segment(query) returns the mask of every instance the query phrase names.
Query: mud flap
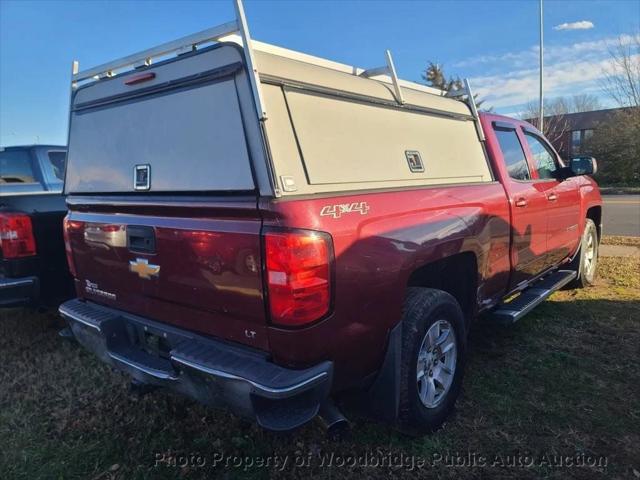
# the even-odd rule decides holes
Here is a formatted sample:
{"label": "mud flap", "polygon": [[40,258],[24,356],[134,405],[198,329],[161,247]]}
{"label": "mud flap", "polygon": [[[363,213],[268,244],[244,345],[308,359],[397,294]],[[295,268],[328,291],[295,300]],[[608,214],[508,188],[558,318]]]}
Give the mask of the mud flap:
{"label": "mud flap", "polygon": [[390,331],[386,353],[382,366],[368,393],[369,401],[369,408],[374,416],[388,422],[393,422],[397,419],[400,399],[400,379],[401,359],[402,337],[402,322],[400,322]]}

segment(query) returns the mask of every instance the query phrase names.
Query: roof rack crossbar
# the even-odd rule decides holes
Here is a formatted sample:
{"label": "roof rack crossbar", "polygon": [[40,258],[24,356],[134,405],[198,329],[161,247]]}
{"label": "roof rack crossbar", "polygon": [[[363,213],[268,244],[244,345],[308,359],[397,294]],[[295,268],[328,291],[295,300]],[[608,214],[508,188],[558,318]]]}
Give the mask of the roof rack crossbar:
{"label": "roof rack crossbar", "polygon": [[368,69],[358,75],[367,78],[383,75],[389,75],[392,81],[395,93],[396,100],[400,105],[405,103],[395,68],[390,50],[385,50],[386,64],[385,66]]}
{"label": "roof rack crossbar", "polygon": [[177,51],[185,47],[189,47],[210,41],[215,41],[219,38],[234,32],[238,31],[238,24],[235,20],[218,26],[195,33],[128,56],[85,70],[79,72],[73,76],[73,81],[81,81],[122,68],[132,66],[140,62],[145,61],[150,62],[151,59]]}
{"label": "roof rack crossbar", "polygon": [[455,98],[466,97],[465,103],[469,106],[475,123],[478,136],[480,141],[484,141],[485,137],[477,108],[477,106],[473,92],[471,88],[469,80],[465,78],[463,81],[463,88],[452,90],[446,93],[446,97]]}
{"label": "roof rack crossbar", "polygon": [[135,69],[151,65],[154,58],[170,54],[180,54],[195,50],[197,46],[203,43],[220,41],[224,37],[237,33],[241,36],[244,45],[243,50],[256,110],[259,119],[264,121],[267,117],[264,106],[258,74],[254,58],[252,43],[247,23],[242,0],[234,0],[236,19],[231,21],[157,46],[83,71],[78,71],[76,60],[73,68],[71,81],[72,89],[76,87],[80,81],[96,78],[100,79],[112,77],[116,70],[129,67]]}

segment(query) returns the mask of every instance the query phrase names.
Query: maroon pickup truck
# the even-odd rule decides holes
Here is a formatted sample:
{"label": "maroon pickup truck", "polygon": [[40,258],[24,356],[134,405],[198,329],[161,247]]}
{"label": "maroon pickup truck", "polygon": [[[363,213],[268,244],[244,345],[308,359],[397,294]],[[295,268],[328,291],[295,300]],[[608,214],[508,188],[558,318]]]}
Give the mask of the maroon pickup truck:
{"label": "maroon pickup truck", "polygon": [[[79,342],[107,363],[130,374],[136,382],[176,390],[210,405],[223,405],[271,430],[289,430],[319,415],[330,423],[343,419],[333,401],[346,391],[362,391],[371,411],[409,432],[422,433],[438,428],[452,409],[461,388],[469,326],[481,313],[507,324],[516,321],[559,288],[588,286],[594,279],[601,228],[601,200],[596,183],[587,176],[596,170],[593,158],[576,158],[565,164],[540,132],[523,121],[476,112],[471,91],[446,93],[396,79],[392,66],[382,75],[247,40],[248,33],[240,22],[245,44],[223,39],[219,29],[203,33],[203,40],[218,42],[202,48],[194,36],[182,40],[193,46],[167,59],[167,51],[182,44],[174,42],[109,65],[74,74],[66,189],[69,213],[65,221],[67,254],[78,297],[59,307]],[[123,68],[135,58],[148,59],[141,65]],[[156,65],[149,59],[156,53],[164,56]],[[451,98],[466,93],[468,103]]]}

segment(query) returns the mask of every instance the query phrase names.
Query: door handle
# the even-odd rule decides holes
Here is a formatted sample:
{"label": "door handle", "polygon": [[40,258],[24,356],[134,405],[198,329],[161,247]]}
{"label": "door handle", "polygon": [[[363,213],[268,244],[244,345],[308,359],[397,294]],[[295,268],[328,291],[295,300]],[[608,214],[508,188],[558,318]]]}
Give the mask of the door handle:
{"label": "door handle", "polygon": [[556,193],[550,193],[547,197],[548,200],[553,202],[557,201],[557,197],[558,198]]}
{"label": "door handle", "polygon": [[527,200],[524,198],[520,198],[516,200],[515,205],[517,207],[526,207],[527,205]]}
{"label": "door handle", "polygon": [[156,247],[155,234],[154,227],[144,226],[127,225],[127,246],[129,250],[135,252],[148,253],[152,254],[155,253]]}

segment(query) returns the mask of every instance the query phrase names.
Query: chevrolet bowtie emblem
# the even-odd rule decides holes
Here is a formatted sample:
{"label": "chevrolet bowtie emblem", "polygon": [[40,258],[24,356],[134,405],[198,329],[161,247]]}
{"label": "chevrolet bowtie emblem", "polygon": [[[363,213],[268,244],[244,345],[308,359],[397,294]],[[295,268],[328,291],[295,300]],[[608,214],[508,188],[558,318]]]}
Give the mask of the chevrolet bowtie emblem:
{"label": "chevrolet bowtie emblem", "polygon": [[159,274],[161,266],[157,265],[149,264],[147,259],[143,259],[138,258],[134,261],[129,261],[129,270],[137,274],[141,278],[145,279],[149,279],[153,276],[157,276]]}

